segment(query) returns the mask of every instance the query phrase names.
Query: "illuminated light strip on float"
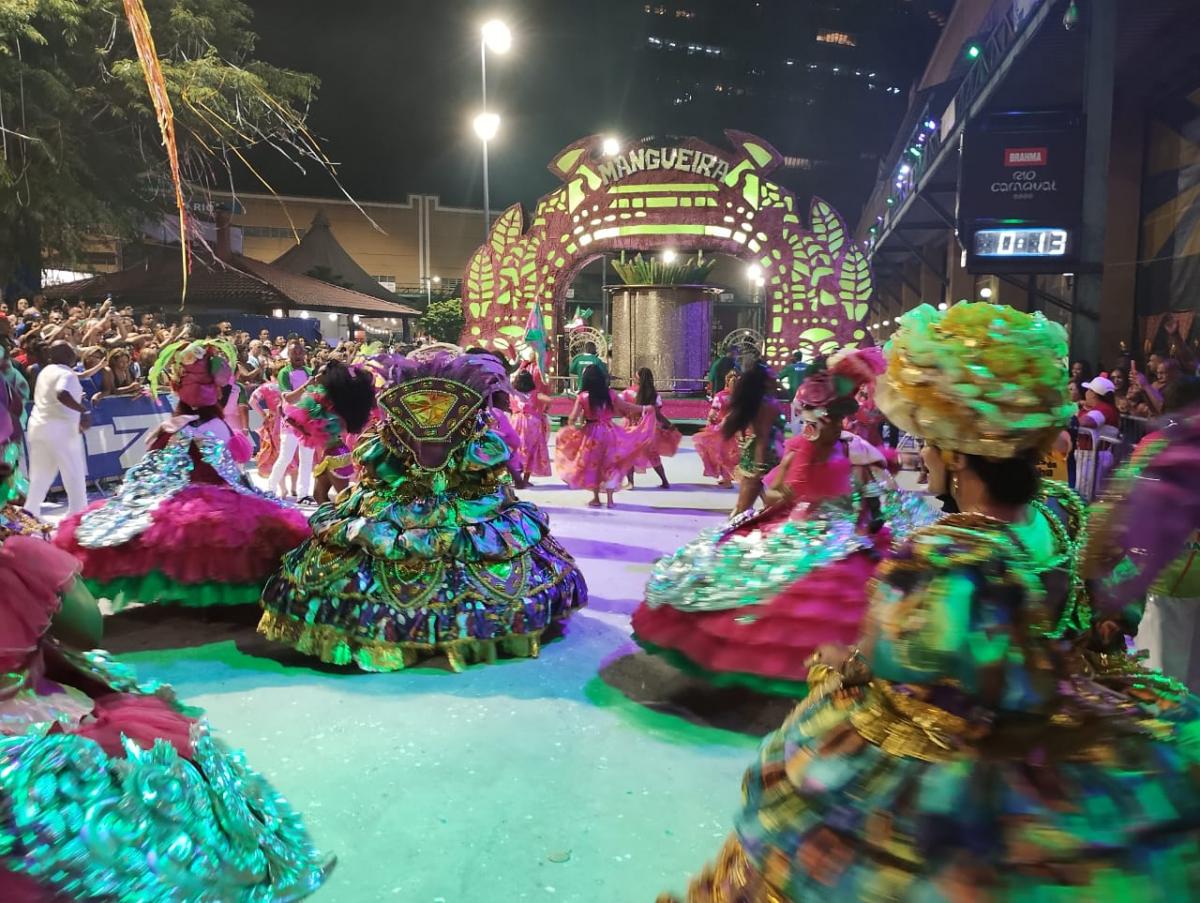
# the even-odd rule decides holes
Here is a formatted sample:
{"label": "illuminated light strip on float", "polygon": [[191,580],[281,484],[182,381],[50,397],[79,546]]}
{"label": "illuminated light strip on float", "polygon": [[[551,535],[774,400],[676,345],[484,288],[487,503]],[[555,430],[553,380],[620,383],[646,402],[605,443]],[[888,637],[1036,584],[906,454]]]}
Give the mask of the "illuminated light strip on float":
{"label": "illuminated light strip on float", "polygon": [[607,188],[607,194],[643,193],[660,192],[678,193],[683,192],[719,192],[719,186],[711,183],[663,183],[659,184],[613,185]]}

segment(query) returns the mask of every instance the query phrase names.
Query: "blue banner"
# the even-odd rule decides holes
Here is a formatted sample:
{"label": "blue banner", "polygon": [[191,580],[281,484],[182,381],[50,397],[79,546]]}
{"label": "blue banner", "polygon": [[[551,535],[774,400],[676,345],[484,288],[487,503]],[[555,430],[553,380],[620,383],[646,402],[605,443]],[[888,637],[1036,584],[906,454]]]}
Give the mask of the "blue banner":
{"label": "blue banner", "polygon": [[92,409],[92,424],[84,434],[89,481],[120,476],[146,454],[146,438],[155,427],[171,415],[173,398],[163,395],[156,401],[146,396],[130,398],[104,398]]}
{"label": "blue banner", "polygon": [[[146,438],[155,427],[170,416],[174,400],[173,396],[162,396],[156,401],[145,395],[131,398],[116,397],[103,399],[91,409],[91,426],[84,434],[87,463],[87,480],[92,481],[122,476],[126,470],[142,459],[147,452]],[[61,485],[56,479],[55,486]]]}

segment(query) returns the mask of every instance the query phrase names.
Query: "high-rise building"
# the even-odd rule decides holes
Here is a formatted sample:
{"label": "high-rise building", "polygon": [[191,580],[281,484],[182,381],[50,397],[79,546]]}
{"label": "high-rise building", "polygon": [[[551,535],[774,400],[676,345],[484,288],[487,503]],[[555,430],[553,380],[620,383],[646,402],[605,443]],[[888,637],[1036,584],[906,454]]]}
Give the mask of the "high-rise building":
{"label": "high-rise building", "polygon": [[950,3],[943,0],[626,0],[632,7],[624,14],[636,20],[635,84],[643,86],[630,101],[633,121],[657,123],[660,130],[711,137],[722,128],[739,128],[766,137],[786,157],[786,170],[776,175],[801,195],[820,193],[853,219],[866,197],[878,164],[906,108],[910,88],[933,45]]}

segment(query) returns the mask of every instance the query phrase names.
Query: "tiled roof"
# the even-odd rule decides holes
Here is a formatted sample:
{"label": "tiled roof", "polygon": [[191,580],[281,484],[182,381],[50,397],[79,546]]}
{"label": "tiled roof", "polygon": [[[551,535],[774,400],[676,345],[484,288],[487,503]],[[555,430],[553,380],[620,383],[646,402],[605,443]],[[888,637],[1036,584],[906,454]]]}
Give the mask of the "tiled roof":
{"label": "tiled roof", "polygon": [[291,307],[306,309],[357,313],[369,316],[397,317],[402,316],[418,316],[420,312],[411,307],[398,303],[375,298],[358,291],[331,284],[308,276],[292,273],[274,265],[235,254],[232,261],[236,267],[258,278],[292,300]]}
{"label": "tiled roof", "polygon": [[296,274],[306,274],[322,269],[336,277],[338,282],[364,294],[393,303],[402,303],[402,299],[375,280],[358,264],[338,241],[331,228],[328,218],[323,209],[317,212],[307,232],[297,244],[271,262],[271,266]]}
{"label": "tiled roof", "polygon": [[[385,301],[307,276],[291,273],[267,263],[233,253],[228,263],[217,260],[207,250],[195,249],[189,274],[186,305],[197,308],[211,307],[266,314],[276,308],[339,312],[370,317],[395,317],[418,316],[419,311],[402,304]],[[144,262],[112,274],[103,274],[84,280],[53,287],[46,293],[57,298],[99,300],[111,294],[117,302],[140,307],[166,307],[179,304],[181,292],[181,262],[177,248],[158,249]]]}

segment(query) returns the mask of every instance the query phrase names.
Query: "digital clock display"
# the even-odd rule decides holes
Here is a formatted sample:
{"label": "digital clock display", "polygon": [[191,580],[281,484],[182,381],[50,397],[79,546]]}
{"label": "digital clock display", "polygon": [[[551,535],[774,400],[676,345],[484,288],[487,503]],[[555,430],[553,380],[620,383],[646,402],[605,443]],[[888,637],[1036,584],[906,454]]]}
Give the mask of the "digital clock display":
{"label": "digital clock display", "polygon": [[1065,257],[1069,250],[1069,234],[1067,230],[1052,228],[1000,228],[978,230],[974,237],[974,255],[978,257]]}

